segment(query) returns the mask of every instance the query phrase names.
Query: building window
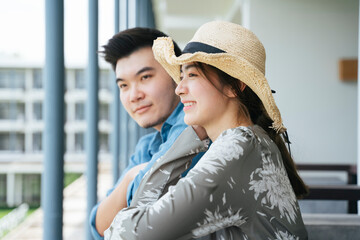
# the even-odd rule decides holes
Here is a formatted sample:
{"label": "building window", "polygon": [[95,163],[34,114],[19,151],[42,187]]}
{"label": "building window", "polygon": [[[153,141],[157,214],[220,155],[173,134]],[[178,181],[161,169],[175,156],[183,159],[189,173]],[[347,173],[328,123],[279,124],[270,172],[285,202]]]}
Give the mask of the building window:
{"label": "building window", "polygon": [[11,119],[10,118],[10,107],[8,102],[0,102],[0,119],[5,120]]}
{"label": "building window", "polygon": [[6,174],[0,174],[0,207],[6,206],[7,205],[6,201],[7,187],[7,181]]}
{"label": "building window", "polygon": [[80,132],[79,133],[75,133],[75,151],[78,152],[84,152],[85,148],[84,147],[84,133]]}
{"label": "building window", "polygon": [[0,88],[8,88],[8,82],[7,71],[5,70],[0,70]]}
{"label": "building window", "polygon": [[6,151],[10,150],[9,134],[10,133],[0,133],[0,151]]}
{"label": "building window", "polygon": [[105,89],[109,90],[111,89],[110,85],[111,81],[111,76],[109,75],[111,75],[109,70],[102,70],[100,71],[99,88],[101,89]]}
{"label": "building window", "polygon": [[23,182],[22,180],[23,185],[22,189],[23,189],[22,201],[30,205],[35,207],[40,205],[41,187],[41,175],[39,174],[23,174],[22,177]]}
{"label": "building window", "polygon": [[110,151],[109,144],[109,134],[105,133],[100,133],[100,137],[99,141],[100,147],[100,152],[108,152]]}
{"label": "building window", "polygon": [[85,74],[84,70],[75,70],[75,88],[78,89],[84,89],[85,87]]}
{"label": "building window", "polygon": [[33,88],[35,89],[39,89],[43,88],[43,83],[42,70],[40,69],[34,69],[33,72]]}
{"label": "building window", "polygon": [[83,103],[76,103],[75,106],[75,120],[85,120],[85,104]]}
{"label": "building window", "polygon": [[41,152],[42,150],[42,133],[40,132],[35,132],[37,133],[33,133],[33,152]]}
{"label": "building window", "polygon": [[101,116],[99,116],[100,120],[109,120],[109,104],[100,104],[100,111],[99,115]]}
{"label": "building window", "polygon": [[42,109],[43,111],[42,107],[42,105],[43,107],[42,102],[34,102],[33,105],[33,119],[36,120],[42,120]]}
{"label": "building window", "polygon": [[25,105],[24,103],[16,102],[0,102],[0,119],[5,120],[24,120],[25,112]]}
{"label": "building window", "polygon": [[24,146],[24,134],[20,133],[11,132],[8,132],[4,133],[0,133],[0,151],[17,151],[24,152],[25,147]]}
{"label": "building window", "polygon": [[13,69],[0,69],[0,88],[19,89],[24,89],[25,87],[25,70]]}

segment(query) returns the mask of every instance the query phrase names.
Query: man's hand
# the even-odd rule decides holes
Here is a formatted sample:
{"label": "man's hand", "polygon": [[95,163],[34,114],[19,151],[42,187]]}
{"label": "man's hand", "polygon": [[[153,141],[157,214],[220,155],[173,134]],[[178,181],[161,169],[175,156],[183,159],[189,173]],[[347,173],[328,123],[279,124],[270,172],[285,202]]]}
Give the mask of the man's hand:
{"label": "man's hand", "polygon": [[104,231],[110,226],[114,218],[119,211],[127,207],[127,203],[126,196],[128,186],[131,181],[136,177],[140,170],[142,170],[149,163],[144,163],[134,167],[128,171],[122,180],[117,186],[112,193],[101,202],[97,210],[95,223],[98,233],[102,236],[104,235]]}
{"label": "man's hand", "polygon": [[196,125],[192,125],[192,127],[198,136],[200,140],[203,140],[207,138],[208,136],[207,132],[206,131],[202,126]]}

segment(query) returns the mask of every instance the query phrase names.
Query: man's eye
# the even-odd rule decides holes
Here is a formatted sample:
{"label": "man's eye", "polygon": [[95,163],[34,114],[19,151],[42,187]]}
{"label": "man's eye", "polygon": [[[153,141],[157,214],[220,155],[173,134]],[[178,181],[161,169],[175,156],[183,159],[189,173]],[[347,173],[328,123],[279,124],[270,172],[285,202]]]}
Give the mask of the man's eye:
{"label": "man's eye", "polygon": [[141,79],[144,80],[148,79],[152,76],[150,75],[144,75],[144,77],[143,75]]}
{"label": "man's eye", "polygon": [[126,87],[128,85],[124,84],[119,84],[119,88],[121,89]]}

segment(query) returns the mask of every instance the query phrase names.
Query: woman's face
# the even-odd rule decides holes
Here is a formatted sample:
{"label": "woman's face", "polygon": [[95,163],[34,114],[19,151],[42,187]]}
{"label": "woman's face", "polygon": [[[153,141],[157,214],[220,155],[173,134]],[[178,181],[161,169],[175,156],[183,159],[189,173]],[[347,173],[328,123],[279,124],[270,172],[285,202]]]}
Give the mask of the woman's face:
{"label": "woman's face", "polygon": [[222,86],[218,77],[213,71],[207,71],[207,78],[198,66],[193,63],[189,63],[181,66],[181,80],[175,91],[177,95],[179,95],[184,106],[185,117],[184,120],[187,125],[199,125],[205,128],[215,126],[222,123],[222,119],[228,109],[228,104],[231,99],[223,93],[224,87]]}

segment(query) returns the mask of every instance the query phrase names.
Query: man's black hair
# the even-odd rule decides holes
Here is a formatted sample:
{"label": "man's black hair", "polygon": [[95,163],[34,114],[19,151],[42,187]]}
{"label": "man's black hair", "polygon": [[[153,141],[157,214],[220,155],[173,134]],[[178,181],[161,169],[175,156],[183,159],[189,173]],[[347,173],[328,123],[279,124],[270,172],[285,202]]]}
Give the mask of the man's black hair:
{"label": "man's black hair", "polygon": [[[134,52],[142,48],[147,47],[152,47],[153,41],[159,37],[167,37],[167,35],[159,30],[148,28],[137,27],[122,31],[116,34],[109,40],[107,44],[103,46],[104,50],[98,52],[103,54],[104,60],[112,65],[113,70],[115,70],[117,61],[122,58],[130,55]],[[172,42],[174,43],[174,49],[176,56],[180,56],[181,51],[176,42]]]}

